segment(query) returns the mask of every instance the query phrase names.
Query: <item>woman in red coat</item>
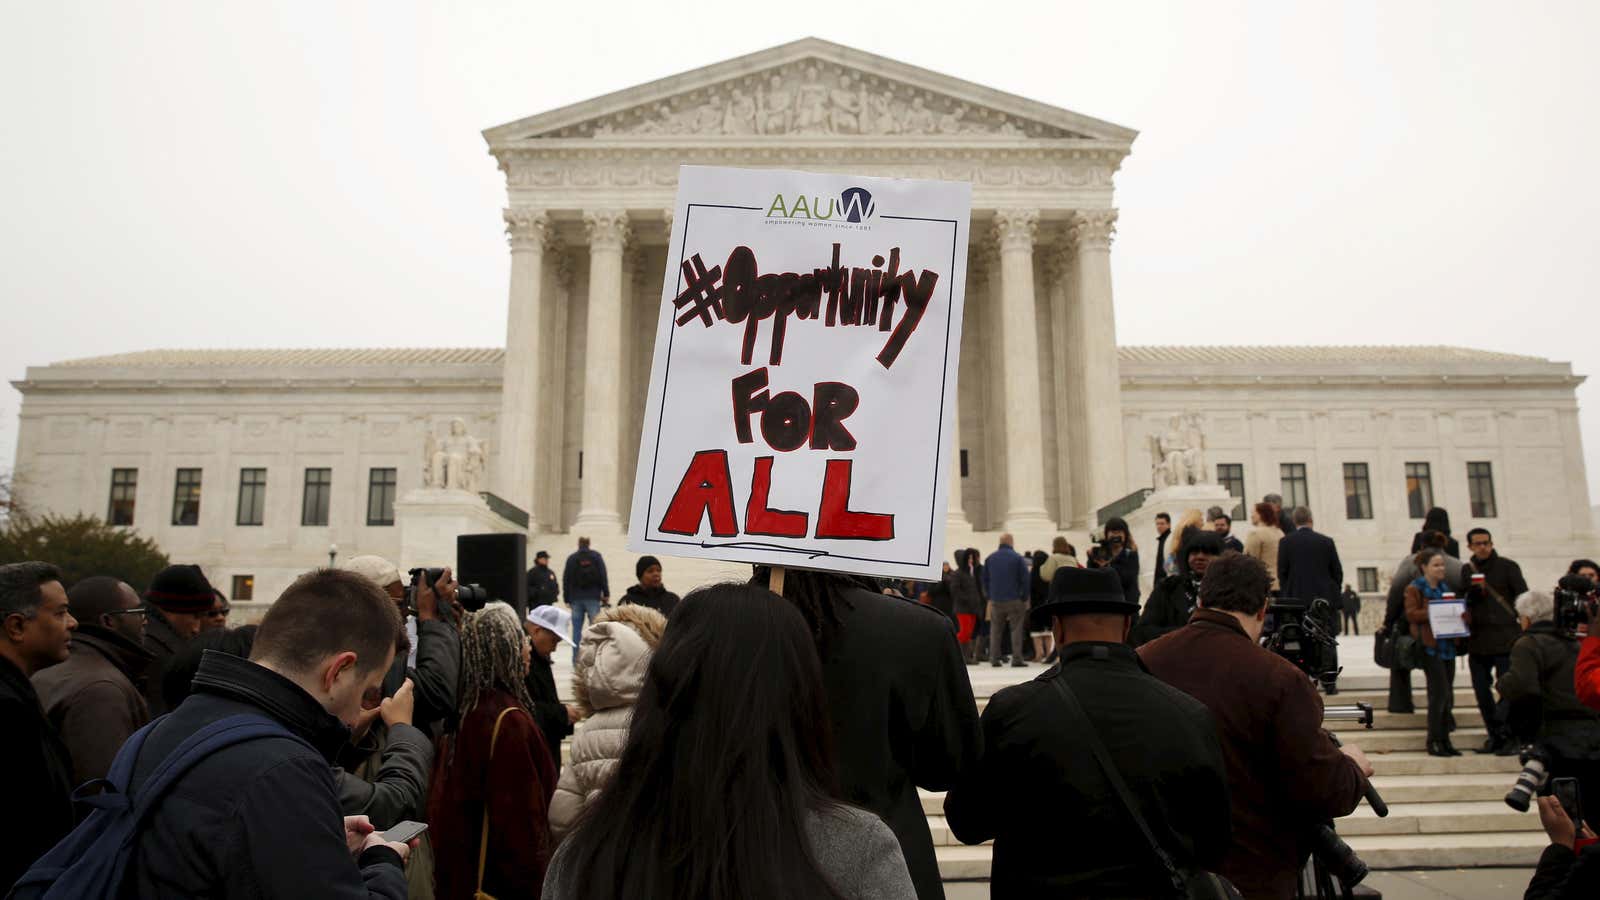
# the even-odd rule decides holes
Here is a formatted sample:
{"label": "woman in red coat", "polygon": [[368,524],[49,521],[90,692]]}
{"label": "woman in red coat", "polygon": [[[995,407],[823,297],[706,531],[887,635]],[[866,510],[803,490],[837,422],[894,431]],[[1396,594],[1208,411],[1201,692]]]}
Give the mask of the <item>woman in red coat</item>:
{"label": "woman in red coat", "polygon": [[[435,884],[438,900],[471,900],[477,890],[499,898],[538,898],[553,848],[548,823],[548,811],[557,776],[542,734],[529,712],[532,706],[524,681],[530,659],[530,645],[513,609],[502,603],[492,603],[465,618],[462,628],[462,666],[458,729],[441,741],[436,759],[429,802],[430,834],[435,853]],[[487,827],[488,843],[481,874],[479,864],[480,840]]]}

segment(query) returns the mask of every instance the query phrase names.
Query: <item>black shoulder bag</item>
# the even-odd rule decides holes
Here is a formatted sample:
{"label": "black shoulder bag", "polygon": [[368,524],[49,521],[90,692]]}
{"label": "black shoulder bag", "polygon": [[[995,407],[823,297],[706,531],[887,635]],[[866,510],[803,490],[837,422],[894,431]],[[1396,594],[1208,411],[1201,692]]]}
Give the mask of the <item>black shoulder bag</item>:
{"label": "black shoulder bag", "polygon": [[1219,875],[1199,869],[1180,869],[1166,849],[1162,847],[1143,816],[1099,736],[1097,731],[1061,672],[1050,680],[1055,684],[1066,706],[1069,721],[1076,724],[1129,816],[1136,825],[1167,872],[1175,896],[1196,900],[1242,900],[1242,896],[1232,884]]}

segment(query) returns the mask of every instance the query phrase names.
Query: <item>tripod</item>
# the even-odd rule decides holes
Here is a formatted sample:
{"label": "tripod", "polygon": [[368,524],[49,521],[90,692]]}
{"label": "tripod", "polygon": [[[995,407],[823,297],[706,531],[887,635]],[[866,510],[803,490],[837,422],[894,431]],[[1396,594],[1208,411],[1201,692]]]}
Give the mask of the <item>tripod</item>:
{"label": "tripod", "polygon": [[[1300,874],[1296,889],[1297,900],[1352,900],[1354,887],[1367,877],[1370,869],[1337,834],[1331,822],[1316,828],[1311,856]],[[1364,702],[1351,705],[1324,708],[1324,720],[1358,722],[1369,730],[1373,727],[1374,715],[1372,707]],[[1378,817],[1388,816],[1387,805],[1369,782],[1365,787],[1364,797]],[[1329,731],[1329,736],[1337,746],[1341,742]]]}

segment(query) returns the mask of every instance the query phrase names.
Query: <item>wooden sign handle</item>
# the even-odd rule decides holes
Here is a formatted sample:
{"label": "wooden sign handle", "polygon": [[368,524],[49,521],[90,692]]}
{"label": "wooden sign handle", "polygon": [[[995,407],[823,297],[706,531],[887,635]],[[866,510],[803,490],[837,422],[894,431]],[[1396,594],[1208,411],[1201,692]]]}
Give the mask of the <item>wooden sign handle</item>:
{"label": "wooden sign handle", "polygon": [[786,570],[784,566],[771,566],[769,570],[769,590],[782,596],[784,587]]}

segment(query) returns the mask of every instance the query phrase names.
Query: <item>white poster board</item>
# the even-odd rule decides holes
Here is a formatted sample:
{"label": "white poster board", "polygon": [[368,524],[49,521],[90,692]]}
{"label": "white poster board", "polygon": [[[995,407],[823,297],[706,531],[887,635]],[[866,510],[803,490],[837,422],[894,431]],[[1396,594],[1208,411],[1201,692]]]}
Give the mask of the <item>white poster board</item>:
{"label": "white poster board", "polygon": [[943,552],[971,201],[969,184],[764,170],[681,168],[630,519],[629,550],[908,578],[936,578]]}
{"label": "white poster board", "polygon": [[1465,621],[1466,606],[1464,600],[1449,598],[1439,600],[1433,600],[1428,603],[1429,623],[1435,639],[1470,637],[1470,630]]}

